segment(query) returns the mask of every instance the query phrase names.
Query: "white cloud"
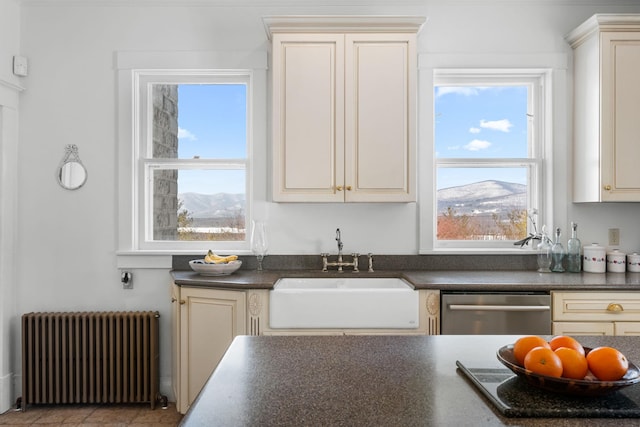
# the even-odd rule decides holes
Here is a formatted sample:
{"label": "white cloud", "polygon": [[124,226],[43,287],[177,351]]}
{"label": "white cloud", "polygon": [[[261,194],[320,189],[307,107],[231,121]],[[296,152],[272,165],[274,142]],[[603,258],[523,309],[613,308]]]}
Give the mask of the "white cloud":
{"label": "white cloud", "polygon": [[458,94],[468,96],[477,95],[478,93],[477,88],[473,87],[460,86],[454,87],[442,86],[437,87],[436,97],[442,96],[448,94]]}
{"label": "white cloud", "polygon": [[481,129],[476,127],[471,127],[469,130],[470,133],[475,134],[480,133],[481,131]]}
{"label": "white cloud", "polygon": [[476,139],[465,145],[464,148],[469,151],[478,151],[483,150],[488,148],[492,145],[489,141],[479,140]]}
{"label": "white cloud", "polygon": [[509,132],[511,127],[513,126],[508,119],[504,119],[500,120],[492,121],[480,120],[480,127],[482,128],[500,131],[505,132]]}
{"label": "white cloud", "polygon": [[178,139],[186,139],[194,141],[198,139],[197,138],[196,136],[186,129],[178,127]]}

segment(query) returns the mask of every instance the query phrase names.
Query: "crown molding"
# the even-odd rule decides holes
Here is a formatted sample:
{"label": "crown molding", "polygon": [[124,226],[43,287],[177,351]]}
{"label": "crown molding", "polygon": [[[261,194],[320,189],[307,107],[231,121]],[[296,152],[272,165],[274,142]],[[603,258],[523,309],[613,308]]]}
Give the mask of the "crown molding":
{"label": "crown molding", "polygon": [[640,14],[628,13],[630,14],[596,14],[584,22],[565,36],[566,41],[574,48],[581,44],[594,33],[598,31],[621,31],[640,30]]}
{"label": "crown molding", "polygon": [[335,32],[349,32],[353,33],[368,32],[397,32],[418,33],[427,19],[423,16],[390,16],[354,15],[293,15],[289,16],[263,16],[263,22],[269,39],[273,33],[312,33]]}

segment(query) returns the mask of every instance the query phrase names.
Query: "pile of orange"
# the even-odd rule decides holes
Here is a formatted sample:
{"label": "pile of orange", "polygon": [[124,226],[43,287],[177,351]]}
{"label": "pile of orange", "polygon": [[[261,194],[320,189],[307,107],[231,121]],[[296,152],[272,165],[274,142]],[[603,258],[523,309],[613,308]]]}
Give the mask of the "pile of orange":
{"label": "pile of orange", "polygon": [[514,343],[513,354],[518,364],[528,370],[538,374],[554,377],[561,377],[575,379],[583,379],[591,373],[597,379],[603,381],[615,381],[621,379],[628,370],[628,362],[625,356],[617,349],[605,346],[594,348],[585,355],[585,351],[582,345],[575,339],[569,336],[561,335],[554,337],[548,342],[540,336],[528,335],[520,338]]}

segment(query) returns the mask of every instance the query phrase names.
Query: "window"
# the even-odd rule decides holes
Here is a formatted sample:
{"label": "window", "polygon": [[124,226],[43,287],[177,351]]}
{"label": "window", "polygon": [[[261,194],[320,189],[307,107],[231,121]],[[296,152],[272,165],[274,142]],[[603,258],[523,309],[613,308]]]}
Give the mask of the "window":
{"label": "window", "polygon": [[544,161],[544,118],[548,108],[545,104],[544,90],[546,73],[542,72],[484,70],[480,71],[445,71],[434,71],[434,178],[435,182],[434,201],[434,248],[513,248],[515,242],[536,231],[528,217],[534,211],[541,214],[533,217],[539,225],[542,220],[544,198],[542,194]]}
{"label": "window", "polygon": [[134,71],[134,135],[137,149],[133,175],[138,179],[135,200],[137,215],[135,235],[138,249],[236,249],[244,247],[248,238],[246,231],[250,207],[251,89],[251,73],[239,71],[178,72],[172,71]]}

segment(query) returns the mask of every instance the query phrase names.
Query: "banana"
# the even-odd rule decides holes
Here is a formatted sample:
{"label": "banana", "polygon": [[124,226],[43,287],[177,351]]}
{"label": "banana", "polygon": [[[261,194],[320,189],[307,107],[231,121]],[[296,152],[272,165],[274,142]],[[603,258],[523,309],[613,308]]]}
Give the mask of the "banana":
{"label": "banana", "polygon": [[235,255],[232,255],[224,257],[218,255],[209,250],[207,254],[203,260],[207,263],[212,263],[217,264],[226,263],[237,260],[239,256]]}

